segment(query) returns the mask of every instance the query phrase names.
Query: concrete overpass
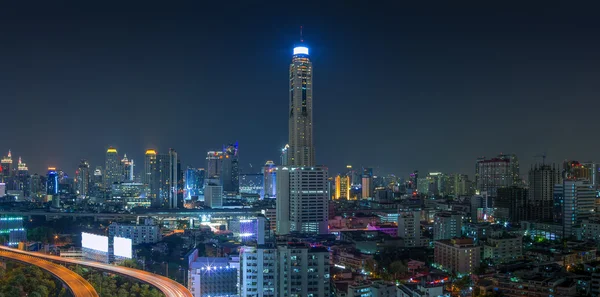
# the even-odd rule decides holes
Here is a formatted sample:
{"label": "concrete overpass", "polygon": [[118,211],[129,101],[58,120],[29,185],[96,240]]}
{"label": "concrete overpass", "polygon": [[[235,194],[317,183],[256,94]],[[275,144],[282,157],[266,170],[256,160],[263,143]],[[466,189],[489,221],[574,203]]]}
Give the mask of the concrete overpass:
{"label": "concrete overpass", "polygon": [[3,249],[0,252],[0,258],[16,261],[28,265],[33,265],[42,269],[48,272],[65,284],[74,297],[97,297],[99,296],[91,284],[84,279],[83,277],[63,266],[55,264],[45,260],[9,250]]}
{"label": "concrete overpass", "polygon": [[18,250],[6,247],[0,246],[0,252],[7,252],[27,256],[31,258],[40,259],[45,262],[51,261],[52,262],[79,265],[104,271],[110,273],[117,274],[146,283],[156,288],[160,291],[167,297],[194,297],[187,288],[175,281],[168,278],[140,270],[136,269],[89,261],[78,260],[43,254]]}

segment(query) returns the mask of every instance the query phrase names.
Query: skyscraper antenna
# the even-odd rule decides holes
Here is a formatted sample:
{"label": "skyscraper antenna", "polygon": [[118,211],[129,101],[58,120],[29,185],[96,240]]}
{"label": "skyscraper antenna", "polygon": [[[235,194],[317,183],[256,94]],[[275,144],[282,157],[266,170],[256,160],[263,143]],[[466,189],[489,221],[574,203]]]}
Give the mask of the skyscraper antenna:
{"label": "skyscraper antenna", "polygon": [[300,40],[302,44],[303,41],[303,26],[300,26]]}

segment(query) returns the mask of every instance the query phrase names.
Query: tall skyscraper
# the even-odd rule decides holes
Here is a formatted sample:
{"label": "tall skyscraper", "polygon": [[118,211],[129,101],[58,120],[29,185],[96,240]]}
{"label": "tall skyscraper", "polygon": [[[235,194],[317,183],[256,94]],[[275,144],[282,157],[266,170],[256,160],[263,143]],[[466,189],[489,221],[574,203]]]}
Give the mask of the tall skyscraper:
{"label": "tall skyscraper", "polygon": [[528,183],[529,181],[529,189],[528,198],[531,209],[531,219],[546,221],[553,219],[554,205],[554,197],[553,193],[555,185],[561,183],[561,175],[558,169],[553,165],[543,164],[541,165],[536,165],[529,170]]}
{"label": "tall skyscraper", "polygon": [[76,190],[78,197],[84,198],[88,195],[89,191],[90,175],[90,168],[89,163],[85,160],[81,160],[75,175],[75,182]]}
{"label": "tall skyscraper", "polygon": [[328,205],[329,195],[328,172],[326,167],[290,167],[278,166],[276,182],[277,186],[277,202],[276,206],[277,214],[277,233],[281,235],[293,232],[324,234],[328,234]]}
{"label": "tall skyscraper", "polygon": [[288,166],[315,166],[315,151],[313,143],[313,99],[312,64],[309,58],[309,48],[303,45],[294,47],[292,61],[289,68],[289,139]]}
{"label": "tall skyscraper", "polygon": [[220,176],[222,169],[223,152],[221,151],[211,151],[207,152],[207,158],[206,177],[209,179],[218,179]]}
{"label": "tall skyscraper", "polygon": [[145,153],[144,160],[144,170],[142,176],[142,183],[147,187],[149,195],[150,201],[156,201],[157,196],[156,187],[157,158],[157,154],[156,150],[152,149],[147,149]]}
{"label": "tall skyscraper", "polygon": [[337,175],[335,179],[335,199],[350,199],[350,182],[351,184],[350,176],[346,175]]}
{"label": "tall skyscraper", "polygon": [[59,187],[59,183],[58,178],[59,180],[58,174],[55,167],[51,167],[49,168],[48,168],[46,188],[46,194],[49,195],[57,195],[58,193]]}
{"label": "tall skyscraper", "polygon": [[202,168],[193,168],[187,167],[185,174],[185,188],[184,190],[185,194],[184,196],[186,200],[190,200],[194,197],[199,197],[203,192],[205,174],[205,170]]}
{"label": "tall skyscraper", "polygon": [[9,180],[12,175],[13,167],[13,163],[11,151],[9,150],[7,156],[3,157],[0,161],[0,166],[1,164],[0,171],[0,182],[7,183],[9,183]]}
{"label": "tall skyscraper", "polygon": [[[494,200],[494,207],[496,210],[504,208],[508,210],[508,221],[515,223],[519,223],[522,221],[530,219],[532,215],[536,215],[536,218],[542,220],[547,220],[551,219],[552,213],[550,208],[550,213],[547,213],[548,209],[544,208],[545,202],[538,201],[535,205],[539,205],[532,209],[528,195],[530,193],[527,189],[520,187],[510,187],[508,188],[502,188],[498,189],[497,197]],[[544,216],[549,216],[551,217],[544,219]],[[553,205],[549,205],[551,209]]]}
{"label": "tall skyscraper", "polygon": [[121,181],[133,181],[134,179],[134,163],[133,159],[128,159],[126,154],[124,154],[124,158],[121,161],[121,171],[122,169],[121,177],[122,175]]}
{"label": "tall skyscraper", "polygon": [[512,154],[501,154],[494,158],[488,159],[484,157],[477,159],[475,180],[477,188],[480,192],[487,191],[491,197],[496,197],[498,188],[501,188],[515,186],[519,186],[521,182],[519,171],[519,164],[516,155]]}
{"label": "tall skyscraper", "polygon": [[122,172],[120,166],[120,162],[116,148],[112,147],[109,147],[106,153],[105,161],[105,165],[103,177],[104,183],[104,188],[107,190],[111,189],[113,183],[122,181]]}
{"label": "tall skyscraper", "polygon": [[591,183],[587,181],[570,179],[565,179],[560,183],[555,185],[554,192],[555,209],[554,210],[555,222],[562,224],[563,228],[563,238],[567,238],[573,234],[573,225],[581,224],[582,220],[588,220],[594,213],[594,206],[596,193],[595,189]]}
{"label": "tall skyscraper", "polygon": [[178,163],[177,154],[174,149],[170,149],[168,154],[158,154],[156,159],[157,161],[157,170],[156,174],[158,187],[155,188],[158,200],[155,204],[156,206],[170,208],[177,208],[178,174]]}
{"label": "tall skyscraper", "polygon": [[276,171],[277,173],[276,167],[273,161],[267,161],[265,165],[262,170],[264,180],[263,185],[263,194],[260,196],[264,199],[276,198]]}
{"label": "tall skyscraper", "polygon": [[222,170],[220,176],[221,180],[221,184],[224,192],[229,193],[239,193],[239,170],[238,147],[238,143],[228,145],[223,151]]}
{"label": "tall skyscraper", "polygon": [[289,144],[287,144],[282,148],[281,152],[280,163],[280,165],[285,166],[289,165],[288,164],[289,156],[288,151],[289,153]]}
{"label": "tall skyscraper", "polygon": [[374,189],[375,188],[373,182],[373,169],[371,168],[363,168],[362,181],[362,198],[365,199],[371,197],[373,197]]}

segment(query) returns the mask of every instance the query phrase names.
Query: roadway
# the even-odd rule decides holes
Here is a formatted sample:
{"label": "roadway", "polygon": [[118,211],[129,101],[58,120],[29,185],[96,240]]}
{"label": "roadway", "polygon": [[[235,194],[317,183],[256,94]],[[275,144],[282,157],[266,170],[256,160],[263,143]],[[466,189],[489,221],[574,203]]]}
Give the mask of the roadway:
{"label": "roadway", "polygon": [[7,251],[41,259],[61,263],[66,263],[88,267],[97,269],[111,273],[117,274],[138,280],[153,286],[163,293],[167,297],[193,297],[193,296],[188,289],[174,280],[158,275],[141,270],[96,262],[71,259],[38,253],[22,251],[2,246],[0,246],[0,251]]}
{"label": "roadway", "polygon": [[97,297],[99,296],[91,284],[81,276],[67,268],[63,266],[38,258],[8,250],[0,250],[0,257],[11,260],[21,262],[28,265],[34,265],[50,273],[67,285],[74,297]]}

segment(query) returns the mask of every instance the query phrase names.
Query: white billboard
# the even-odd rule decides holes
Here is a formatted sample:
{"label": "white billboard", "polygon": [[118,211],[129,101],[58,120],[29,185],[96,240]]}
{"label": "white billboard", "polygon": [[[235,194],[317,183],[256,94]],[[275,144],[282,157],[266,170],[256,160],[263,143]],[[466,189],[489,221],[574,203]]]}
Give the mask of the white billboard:
{"label": "white billboard", "polygon": [[132,240],[128,238],[116,237],[115,235],[114,240],[114,256],[122,257],[130,259],[132,258]]}
{"label": "white billboard", "polygon": [[82,232],[82,247],[85,248],[108,253],[108,237]]}

